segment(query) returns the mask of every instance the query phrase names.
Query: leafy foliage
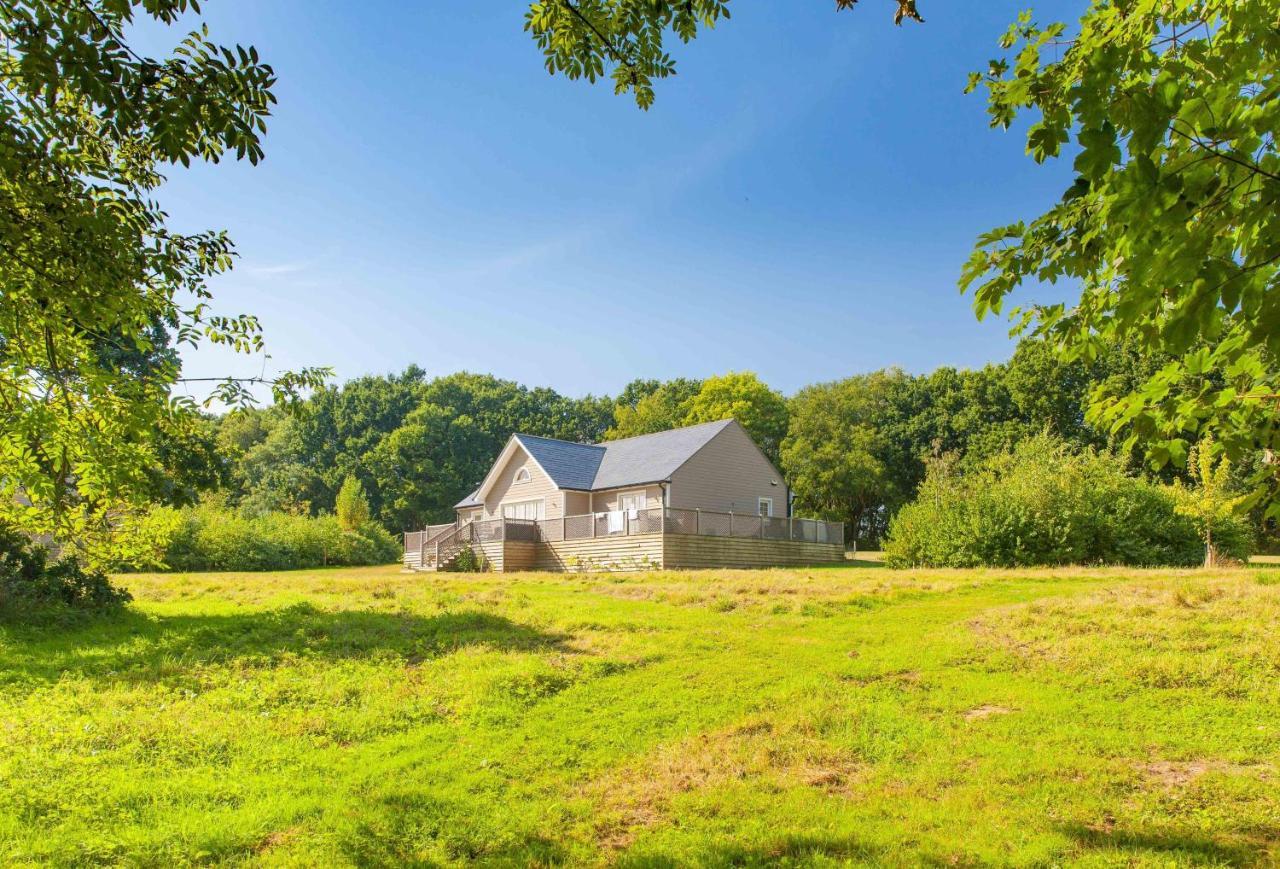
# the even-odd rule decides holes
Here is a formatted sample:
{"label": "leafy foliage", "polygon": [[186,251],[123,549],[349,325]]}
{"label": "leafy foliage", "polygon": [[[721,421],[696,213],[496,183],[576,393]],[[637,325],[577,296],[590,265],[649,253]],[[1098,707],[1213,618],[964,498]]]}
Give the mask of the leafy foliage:
{"label": "leafy foliage", "polygon": [[165,507],[154,511],[150,521],[163,532],[159,533],[162,564],[170,569],[190,571],[256,571],[298,569],[324,566],[386,564],[397,560],[401,553],[400,542],[376,523],[367,521],[352,530],[344,530],[335,516],[308,517],[277,513],[248,517],[215,506],[207,505],[178,511]]}
{"label": "leafy foliage", "polygon": [[1234,487],[1230,459],[1217,454],[1213,437],[1207,437],[1192,448],[1188,464],[1194,486],[1188,487],[1175,480],[1174,491],[1178,512],[1194,521],[1204,543],[1205,567],[1214,567],[1218,562],[1218,550],[1224,535],[1238,534],[1240,506],[1247,500]]}
{"label": "leafy foliage", "polygon": [[129,591],[113,586],[104,573],[84,570],[76,559],[68,557],[50,562],[48,550],[15,530],[0,525],[0,612],[26,616],[35,611],[54,609],[99,610],[120,606],[132,599]]}
{"label": "leafy foliage", "polygon": [[654,380],[639,380],[629,383],[617,400],[614,411],[614,422],[605,435],[605,439],[612,440],[665,431],[682,426],[688,413],[688,402],[702,389],[703,381],[689,378],[676,378],[664,383]]}
{"label": "leafy foliage", "polygon": [[[233,245],[223,232],[180,233],[171,229],[155,197],[167,165],[219,160],[229,152],[255,163],[263,156],[260,140],[274,97],[275,75],[252,48],[223,48],[211,42],[204,28],[189,34],[168,59],[142,58],[122,38],[137,8],[164,25],[199,7],[191,0],[16,0],[0,6],[0,30],[6,45],[0,68],[0,355],[0,521],[33,533],[50,533],[67,542],[110,532],[110,511],[154,497],[157,479],[166,467],[165,437],[182,444],[198,425],[192,400],[169,398],[181,371],[174,344],[211,342],[249,353],[261,349],[259,322],[250,315],[220,315],[209,307],[208,279],[232,266]],[[323,369],[281,375],[271,383],[277,399],[286,400],[324,378]],[[228,379],[215,386],[214,396],[230,403],[248,399],[245,383]]]}
{"label": "leafy foliage", "polygon": [[772,461],[778,463],[780,445],[787,432],[788,412],[786,401],[781,394],[767,386],[754,372],[732,372],[705,380],[699,391],[686,402],[683,424],[690,425],[732,418],[737,420]]}
{"label": "leafy foliage", "polygon": [[[903,508],[891,522],[885,552],[891,565],[949,567],[1058,565],[1062,564],[1195,565],[1203,559],[1197,524],[1181,512],[1173,489],[1129,474],[1122,460],[1108,453],[1074,450],[1056,438],[1040,435],[992,457],[964,474],[945,460],[934,461],[914,503]],[[1247,557],[1248,535],[1244,521],[1235,518],[1227,535],[1231,557]]]}
{"label": "leafy foliage", "polygon": [[343,531],[352,532],[368,522],[370,513],[367,499],[362,485],[357,477],[350,475],[345,479],[336,499],[336,514],[339,525]]}
{"label": "leafy foliage", "polygon": [[[719,21],[730,18],[728,0],[547,0],[535,0],[525,15],[525,27],[542,51],[547,72],[594,83],[607,75],[613,80],[615,94],[631,93],[639,107],[647,110],[655,100],[654,82],[676,74],[676,63],[663,47],[668,33],[686,44],[695,38],[700,29],[713,29]],[[909,19],[923,23],[915,0],[896,0],[895,25]],[[852,9],[858,0],[836,0],[837,9]]]}
{"label": "leafy foliage", "polygon": [[[1107,431],[1127,434],[1129,444],[1144,444],[1151,466],[1185,465],[1191,443],[1211,431],[1228,457],[1237,462],[1280,450],[1280,292],[1280,159],[1276,137],[1280,121],[1276,73],[1280,50],[1276,3],[1218,0],[1106,2],[1093,0],[1069,39],[1066,24],[1038,25],[1025,13],[1000,41],[1006,55],[971,77],[970,90],[985,83],[993,125],[1008,127],[1022,114],[1031,114],[1027,150],[1037,162],[1060,157],[1069,149],[1077,177],[1058,202],[1031,223],[1016,223],[984,234],[963,273],[962,286],[973,290],[977,314],[1000,313],[1008,296],[1026,280],[1079,282],[1082,289],[1077,305],[1039,305],[1015,311],[1020,326],[1051,337],[1072,358],[1090,360],[1118,341],[1135,340],[1148,357],[1168,360],[1139,384],[1099,389],[1089,417]],[[1270,515],[1280,517],[1280,483],[1274,461],[1256,464],[1252,482],[1256,495],[1271,498]]]}
{"label": "leafy foliage", "polygon": [[472,546],[468,545],[455,558],[452,568],[454,572],[470,573],[481,572],[487,569],[488,564],[482,553],[475,550]]}

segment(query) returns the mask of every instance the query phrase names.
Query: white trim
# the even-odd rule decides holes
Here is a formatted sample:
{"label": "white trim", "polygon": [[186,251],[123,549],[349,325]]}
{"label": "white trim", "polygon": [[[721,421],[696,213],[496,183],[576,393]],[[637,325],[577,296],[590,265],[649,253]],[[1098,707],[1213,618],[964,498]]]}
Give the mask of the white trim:
{"label": "white trim", "polygon": [[[772,517],[773,515],[773,498],[760,496],[757,500],[757,511],[758,515]],[[768,505],[768,512],[760,512],[760,507],[767,503]]]}
{"label": "white trim", "polygon": [[535,511],[539,514],[536,519],[546,519],[546,497],[543,497],[501,502],[498,506],[498,518],[507,518],[506,509],[517,505],[537,504],[539,508]]}
{"label": "white trim", "polygon": [[527,448],[520,441],[517,434],[512,434],[479,487],[476,491],[476,499],[484,503],[488,491],[496,480],[499,469],[505,466],[513,454],[515,448],[519,448],[547,479],[558,490],[553,478],[546,471]]}
{"label": "white trim", "polygon": [[531,481],[531,475],[527,466],[527,465],[519,468],[516,472],[513,479],[513,484],[526,483]]}

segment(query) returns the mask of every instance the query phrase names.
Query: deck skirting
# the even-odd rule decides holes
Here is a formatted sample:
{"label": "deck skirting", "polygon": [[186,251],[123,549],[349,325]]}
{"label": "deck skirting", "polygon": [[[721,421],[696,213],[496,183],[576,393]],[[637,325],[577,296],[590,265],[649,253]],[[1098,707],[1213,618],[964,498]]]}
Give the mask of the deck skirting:
{"label": "deck skirting", "polygon": [[558,572],[631,572],[660,569],[732,568],[755,568],[836,563],[844,560],[843,544],[653,533],[557,541],[487,541],[477,546],[488,562],[488,569],[498,572],[539,571]]}

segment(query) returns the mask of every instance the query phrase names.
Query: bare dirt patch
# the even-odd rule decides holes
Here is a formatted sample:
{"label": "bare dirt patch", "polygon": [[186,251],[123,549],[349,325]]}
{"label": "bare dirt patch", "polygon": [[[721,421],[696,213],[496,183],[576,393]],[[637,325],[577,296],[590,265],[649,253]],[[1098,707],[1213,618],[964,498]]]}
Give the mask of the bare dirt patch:
{"label": "bare dirt patch", "polygon": [[1148,782],[1170,790],[1174,790],[1188,786],[1204,775],[1211,773],[1221,773],[1231,775],[1249,775],[1261,778],[1268,778],[1271,771],[1266,765],[1251,765],[1234,763],[1218,759],[1196,759],[1188,761],[1177,761],[1159,760],[1140,764],[1138,770]]}
{"label": "bare dirt patch", "polygon": [[994,716],[1004,715],[1012,713],[1014,710],[1005,706],[993,704],[986,704],[967,710],[963,715],[964,720],[968,721],[985,719]]}
{"label": "bare dirt patch", "polygon": [[628,848],[643,829],[657,825],[671,814],[673,800],[684,794],[750,778],[769,782],[774,788],[813,787],[833,795],[847,795],[862,778],[864,765],[853,758],[833,751],[810,734],[795,728],[780,729],[767,719],[755,718],[658,748],[635,762],[588,783],[581,792],[597,806],[594,840],[604,849],[616,851]]}

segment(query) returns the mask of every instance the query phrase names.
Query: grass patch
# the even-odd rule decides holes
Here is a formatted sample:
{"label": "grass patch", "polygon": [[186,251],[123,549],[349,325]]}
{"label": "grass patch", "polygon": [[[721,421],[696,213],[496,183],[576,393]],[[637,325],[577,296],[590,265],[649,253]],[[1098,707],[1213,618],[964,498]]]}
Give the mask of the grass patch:
{"label": "grass patch", "polygon": [[896,572],[851,565],[814,569],[593,575],[406,575],[389,568],[123,577],[136,601],[120,613],[68,626],[0,624],[0,863],[400,865],[615,863],[622,865],[923,864],[1235,865],[1280,860],[1280,589],[1271,570],[1181,571],[1057,570]]}

